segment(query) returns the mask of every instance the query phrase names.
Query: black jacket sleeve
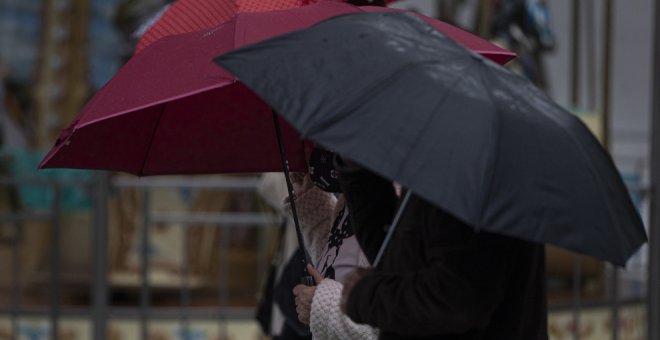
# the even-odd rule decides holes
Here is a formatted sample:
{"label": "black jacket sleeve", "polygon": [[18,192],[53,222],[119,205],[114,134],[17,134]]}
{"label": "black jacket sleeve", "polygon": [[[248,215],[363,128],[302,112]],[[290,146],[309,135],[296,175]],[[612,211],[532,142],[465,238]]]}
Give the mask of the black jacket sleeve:
{"label": "black jacket sleeve", "polygon": [[475,234],[475,239],[465,243],[448,246],[428,247],[422,251],[440,256],[429,256],[430,262],[425,267],[403,272],[387,272],[375,270],[366,276],[355,285],[348,298],[347,309],[348,316],[357,323],[366,323],[385,331],[407,336],[428,336],[442,334],[462,334],[487,327],[494,312],[503,301],[506,288],[507,278],[511,272],[511,255],[515,244],[509,244],[504,238],[483,234]]}

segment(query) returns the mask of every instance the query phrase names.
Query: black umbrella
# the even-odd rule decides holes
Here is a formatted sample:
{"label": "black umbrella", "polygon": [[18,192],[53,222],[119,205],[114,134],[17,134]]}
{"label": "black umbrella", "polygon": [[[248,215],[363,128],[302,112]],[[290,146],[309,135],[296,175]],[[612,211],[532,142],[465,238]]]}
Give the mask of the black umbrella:
{"label": "black umbrella", "polygon": [[375,172],[396,181],[475,228],[559,246],[622,265],[646,240],[645,230],[623,182],[609,155],[580,120],[559,106],[525,79],[459,46],[416,17],[402,13],[364,13],[334,18],[307,29],[249,46],[219,57],[215,61],[234,74],[273,107],[305,137],[356,161]]}

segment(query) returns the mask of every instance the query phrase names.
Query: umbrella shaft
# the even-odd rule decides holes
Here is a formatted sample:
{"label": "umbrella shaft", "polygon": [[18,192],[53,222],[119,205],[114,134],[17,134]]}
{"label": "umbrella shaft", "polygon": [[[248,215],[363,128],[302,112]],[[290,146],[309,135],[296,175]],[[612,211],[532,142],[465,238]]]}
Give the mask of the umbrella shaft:
{"label": "umbrella shaft", "polygon": [[407,191],[398,209],[390,227],[389,228],[386,236],[372,265],[373,268],[377,268],[381,261],[385,250],[391,239],[393,234],[394,234],[395,230],[399,223],[402,213],[406,206],[409,200],[412,191],[408,190]]}
{"label": "umbrella shaft", "polygon": [[304,255],[304,262],[305,266],[304,273],[305,274],[302,278],[303,283],[310,286],[313,285],[313,281],[312,277],[307,275],[306,264],[312,263],[310,256],[305,247],[302,232],[298,218],[295,203],[293,187],[289,175],[289,167],[282,141],[282,135],[278,117],[275,111],[273,111],[274,124],[276,132],[279,150],[288,191],[292,214],[299,246],[302,250]]}

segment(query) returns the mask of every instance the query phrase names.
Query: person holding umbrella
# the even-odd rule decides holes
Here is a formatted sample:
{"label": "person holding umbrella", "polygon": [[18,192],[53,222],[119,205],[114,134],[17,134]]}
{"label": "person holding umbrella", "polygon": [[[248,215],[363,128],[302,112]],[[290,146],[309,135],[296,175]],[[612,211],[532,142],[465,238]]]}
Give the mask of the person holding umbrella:
{"label": "person holding umbrella", "polygon": [[[300,321],[310,326],[313,338],[317,340],[332,339],[376,339],[378,335],[377,330],[367,325],[359,325],[350,320],[339,308],[342,288],[342,282],[354,267],[368,267],[369,263],[361,251],[354,234],[343,194],[338,194],[340,190],[337,175],[333,165],[334,153],[316,146],[308,150],[309,173],[292,173],[290,176],[294,186],[295,198],[298,216],[310,257],[314,266],[308,264],[307,270],[314,278],[315,286],[300,284],[294,287],[296,310]],[[288,200],[285,200],[285,209],[289,209]]]}
{"label": "person holding umbrella", "polygon": [[[342,295],[341,309],[355,322],[368,324],[381,329],[380,339],[548,339],[545,285],[545,258],[543,245],[515,238],[483,231],[476,231],[450,214],[412,193],[378,270],[358,268],[345,280]],[[386,226],[391,223],[399,201],[390,181],[377,175],[355,163],[338,157],[336,161],[340,181],[360,245],[372,263],[386,235]]]}
{"label": "person holding umbrella", "polygon": [[[336,17],[311,27],[219,56],[214,60],[242,81],[306,138],[336,151],[345,159],[335,162],[358,242],[375,270],[360,270],[344,282],[342,307],[353,321],[378,327],[381,339],[548,339],[543,244],[552,244],[622,266],[647,240],[645,228],[618,170],[608,153],[579,118],[564,109],[527,80],[459,44],[418,17],[407,13],[363,13]],[[400,182],[405,189],[400,204],[390,182]],[[389,240],[384,252],[381,243]]]}
{"label": "person holding umbrella", "polygon": [[[294,184],[297,204],[303,230],[310,248],[311,257],[317,264],[317,268],[309,264],[307,270],[313,276],[316,286],[297,285],[294,289],[296,308],[300,321],[309,325],[315,340],[336,339],[355,339],[374,340],[378,338],[378,330],[368,325],[360,325],[353,322],[340,310],[339,305],[343,286],[342,282],[351,267],[368,267],[369,263],[357,244],[343,194],[336,196],[330,193],[340,193],[337,174],[332,163],[335,154],[330,151],[315,146],[308,157],[311,172],[304,174],[292,174],[291,179]],[[385,0],[348,0],[347,2],[357,6],[385,6]]]}

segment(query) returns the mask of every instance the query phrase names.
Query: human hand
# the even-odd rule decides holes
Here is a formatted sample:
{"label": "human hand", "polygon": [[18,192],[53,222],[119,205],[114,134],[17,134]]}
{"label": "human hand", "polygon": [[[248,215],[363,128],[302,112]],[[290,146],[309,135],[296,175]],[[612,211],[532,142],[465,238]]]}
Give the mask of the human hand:
{"label": "human hand", "polygon": [[312,188],[314,184],[309,173],[297,172],[293,172],[289,174],[290,181],[291,180],[294,191],[297,197],[298,197],[308,190]]}
{"label": "human hand", "polygon": [[[294,287],[293,292],[295,299],[296,311],[298,315],[298,319],[303,323],[308,325],[310,321],[311,307],[313,299],[317,286],[308,286],[301,284]],[[312,266],[308,264],[307,269],[308,273],[312,276],[317,285],[324,279],[319,272]]]}
{"label": "human hand", "polygon": [[353,288],[365,275],[372,270],[368,268],[362,268],[358,267],[348,274],[343,284],[342,294],[340,304],[340,308],[346,315],[346,307],[348,298]]}

